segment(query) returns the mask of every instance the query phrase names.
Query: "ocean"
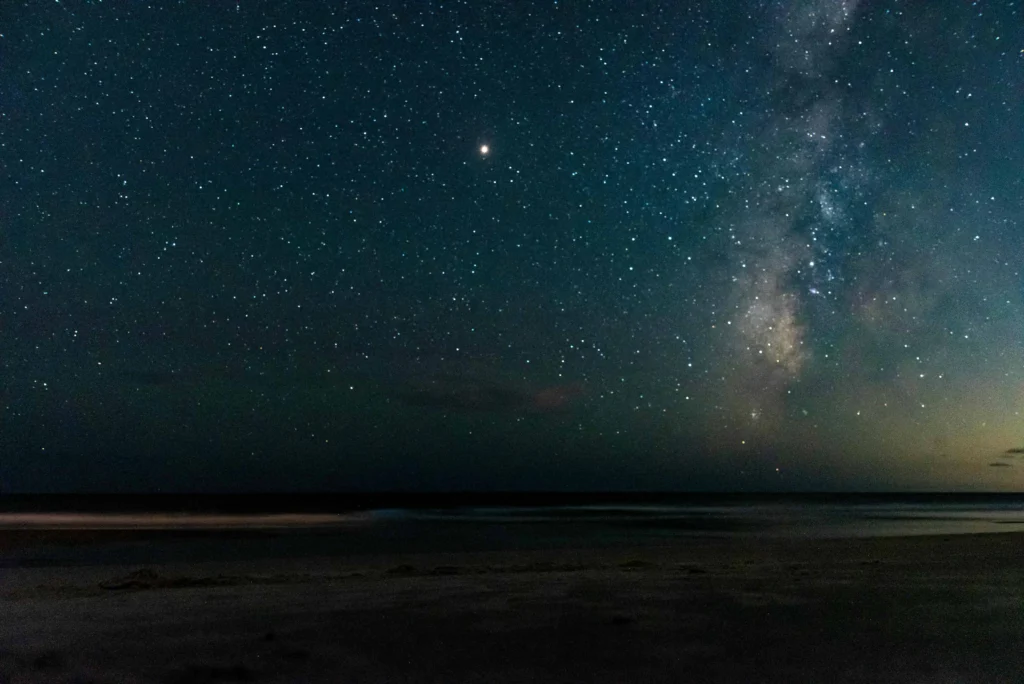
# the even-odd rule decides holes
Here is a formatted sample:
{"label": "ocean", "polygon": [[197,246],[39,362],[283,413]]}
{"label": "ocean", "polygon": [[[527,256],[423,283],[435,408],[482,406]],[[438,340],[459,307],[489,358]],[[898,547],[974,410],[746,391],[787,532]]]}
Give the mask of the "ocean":
{"label": "ocean", "polygon": [[587,548],[669,544],[681,538],[777,538],[804,539],[961,534],[1024,531],[1024,494],[624,494],[504,493],[486,494],[395,494],[39,496],[10,495],[0,498],[0,565],[136,564],[248,558],[291,558],[405,553]]}

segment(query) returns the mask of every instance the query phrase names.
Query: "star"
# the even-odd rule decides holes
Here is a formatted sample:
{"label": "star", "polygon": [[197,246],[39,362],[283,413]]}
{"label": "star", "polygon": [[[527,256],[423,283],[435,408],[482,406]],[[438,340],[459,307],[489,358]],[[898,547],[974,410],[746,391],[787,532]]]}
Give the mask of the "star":
{"label": "star", "polygon": [[482,156],[485,156],[489,154],[490,150],[489,146],[486,144],[484,144],[480,146],[479,151]]}

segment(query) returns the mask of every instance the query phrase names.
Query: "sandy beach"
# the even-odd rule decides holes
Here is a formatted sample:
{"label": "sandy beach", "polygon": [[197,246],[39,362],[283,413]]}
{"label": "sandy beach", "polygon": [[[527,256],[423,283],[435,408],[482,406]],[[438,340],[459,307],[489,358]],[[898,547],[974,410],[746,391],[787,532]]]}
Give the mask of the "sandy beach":
{"label": "sandy beach", "polygon": [[680,539],[666,546],[436,554],[428,553],[181,563],[148,566],[0,567],[0,682],[585,682],[1024,682],[1024,535],[1009,534],[934,537],[820,540]]}

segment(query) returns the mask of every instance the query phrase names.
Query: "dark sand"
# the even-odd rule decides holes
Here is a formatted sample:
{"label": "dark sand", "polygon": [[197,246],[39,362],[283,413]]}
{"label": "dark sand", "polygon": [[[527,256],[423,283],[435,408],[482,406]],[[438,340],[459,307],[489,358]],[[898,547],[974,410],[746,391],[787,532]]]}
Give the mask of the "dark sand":
{"label": "dark sand", "polygon": [[148,566],[0,567],[0,682],[829,682],[1024,682],[1024,535],[993,534],[940,537],[827,540],[680,539],[664,547],[305,558]]}

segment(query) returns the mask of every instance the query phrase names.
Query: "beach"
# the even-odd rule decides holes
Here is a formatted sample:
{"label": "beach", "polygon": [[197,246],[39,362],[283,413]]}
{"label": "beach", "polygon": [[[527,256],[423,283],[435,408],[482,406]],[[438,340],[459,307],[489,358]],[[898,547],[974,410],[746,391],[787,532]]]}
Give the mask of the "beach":
{"label": "beach", "polygon": [[[522,550],[421,552],[178,561],[145,565],[79,564],[8,562],[0,571],[0,682],[706,682],[1024,682],[1024,536],[1010,533],[847,539],[674,538],[663,543]],[[139,543],[157,545],[169,542],[140,533]],[[84,544],[103,544],[103,533],[93,533]],[[22,534],[18,545],[32,545],[30,535]]]}

